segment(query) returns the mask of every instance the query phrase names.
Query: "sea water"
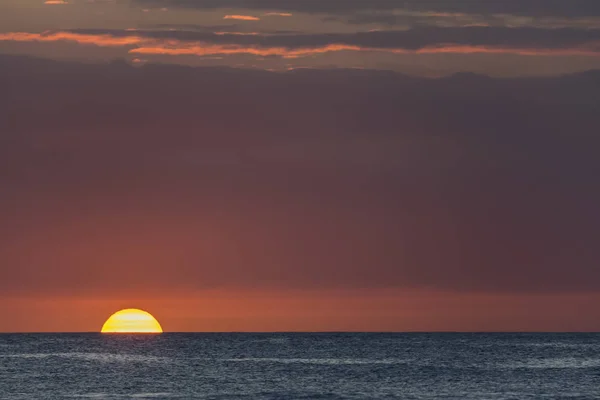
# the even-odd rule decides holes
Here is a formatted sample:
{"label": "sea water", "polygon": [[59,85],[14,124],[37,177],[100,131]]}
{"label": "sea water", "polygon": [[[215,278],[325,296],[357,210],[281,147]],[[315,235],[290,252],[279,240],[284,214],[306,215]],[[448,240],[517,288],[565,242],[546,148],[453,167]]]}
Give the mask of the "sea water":
{"label": "sea water", "polygon": [[126,398],[155,399],[442,399],[600,399],[600,334],[497,334],[409,333],[405,334],[369,333],[269,333],[259,334],[235,333],[168,333],[156,335],[112,335],[89,333],[85,334],[0,334],[0,399],[65,399],[72,398],[109,399]]}

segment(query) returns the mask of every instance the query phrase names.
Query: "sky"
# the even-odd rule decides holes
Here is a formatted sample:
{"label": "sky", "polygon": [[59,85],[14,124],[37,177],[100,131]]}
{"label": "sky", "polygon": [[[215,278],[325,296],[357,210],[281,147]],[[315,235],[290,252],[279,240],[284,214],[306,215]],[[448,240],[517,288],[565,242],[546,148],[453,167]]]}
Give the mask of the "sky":
{"label": "sky", "polygon": [[0,0],[0,249],[0,332],[99,331],[105,319],[120,308],[141,308],[153,313],[166,331],[600,331],[600,156],[600,3],[596,0],[443,1],[393,0]]}

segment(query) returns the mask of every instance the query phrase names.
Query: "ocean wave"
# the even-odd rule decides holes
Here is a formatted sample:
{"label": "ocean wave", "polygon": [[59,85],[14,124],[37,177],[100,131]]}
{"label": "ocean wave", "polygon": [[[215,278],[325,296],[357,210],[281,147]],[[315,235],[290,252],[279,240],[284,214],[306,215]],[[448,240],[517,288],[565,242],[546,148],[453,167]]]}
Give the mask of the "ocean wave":
{"label": "ocean wave", "polygon": [[164,362],[169,360],[168,358],[143,355],[131,354],[98,353],[73,352],[71,353],[32,353],[10,354],[0,355],[0,358],[11,358],[40,359],[56,357],[78,359],[87,361],[108,362]]}
{"label": "ocean wave", "polygon": [[92,399],[99,398],[97,399],[114,398],[168,398],[183,397],[182,395],[178,395],[173,393],[163,392],[158,392],[156,393],[150,392],[148,393],[124,394],[96,393],[76,394],[69,396],[72,398],[87,398]]}
{"label": "ocean wave", "polygon": [[221,360],[231,362],[258,362],[273,363],[296,364],[307,364],[330,365],[343,365],[364,364],[368,365],[373,364],[384,364],[388,365],[393,364],[406,364],[412,361],[408,360],[396,359],[347,359],[327,358],[319,359],[297,358],[230,358]]}
{"label": "ocean wave", "polygon": [[588,368],[600,368],[600,359],[594,358],[590,359],[566,357],[562,357],[560,358],[532,359],[522,362],[515,362],[507,364],[501,364],[500,367],[508,369],[571,369]]}

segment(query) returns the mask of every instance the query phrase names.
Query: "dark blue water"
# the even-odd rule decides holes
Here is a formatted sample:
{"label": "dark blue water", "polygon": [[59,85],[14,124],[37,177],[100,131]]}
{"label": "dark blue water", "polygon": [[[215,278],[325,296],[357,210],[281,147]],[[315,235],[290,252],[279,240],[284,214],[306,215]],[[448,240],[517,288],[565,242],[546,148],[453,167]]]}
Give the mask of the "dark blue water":
{"label": "dark blue water", "polygon": [[184,334],[169,333],[155,336],[137,335],[65,334],[0,334],[0,399],[120,398],[247,399],[496,399],[600,399],[600,335],[593,334]]}

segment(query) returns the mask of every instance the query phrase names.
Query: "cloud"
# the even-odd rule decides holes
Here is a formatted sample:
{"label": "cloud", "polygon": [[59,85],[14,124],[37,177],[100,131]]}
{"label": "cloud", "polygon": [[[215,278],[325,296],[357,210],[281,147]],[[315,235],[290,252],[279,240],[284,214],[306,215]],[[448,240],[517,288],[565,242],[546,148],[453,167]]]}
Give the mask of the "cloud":
{"label": "cloud", "polygon": [[39,42],[69,41],[100,46],[123,46],[130,47],[129,53],[141,54],[194,55],[198,56],[215,55],[247,54],[259,56],[277,56],[287,58],[294,58],[341,51],[377,51],[400,54],[425,54],[448,53],[464,54],[479,53],[533,55],[572,55],[595,56],[600,53],[600,30],[510,28],[477,27],[461,28],[436,28],[430,27],[403,31],[378,31],[343,34],[261,34],[257,32],[240,34],[228,32],[166,31],[96,30],[92,29],[39,33],[16,32],[0,34],[0,41]]}
{"label": "cloud", "polygon": [[44,4],[49,5],[64,5],[68,4],[68,2],[64,0],[46,0],[44,3]]}
{"label": "cloud", "polygon": [[330,15],[323,17],[323,21],[334,21],[352,24],[373,24],[411,28],[424,26],[455,27],[487,26],[513,28],[567,28],[594,29],[600,28],[600,17],[580,17],[574,18],[541,16],[537,17],[524,17],[507,14],[495,14],[491,15],[420,11],[395,10],[387,12],[358,12],[348,15]]}
{"label": "cloud", "polygon": [[136,48],[129,51],[133,54],[159,54],[176,56],[177,55],[191,55],[196,56],[219,55],[225,55],[244,54],[264,57],[273,56],[278,56],[288,58],[296,58],[331,52],[344,51],[360,51],[361,49],[355,46],[331,45],[303,50],[289,50],[285,48],[256,48],[244,46],[223,46],[219,45],[179,46],[178,47],[158,45],[159,46],[147,46]]}
{"label": "cloud", "polygon": [[255,288],[431,288],[467,292],[600,292],[599,250],[595,239],[600,236],[598,134],[600,72],[550,78],[493,79],[468,73],[441,79],[424,79],[371,70],[299,70],[285,73],[219,68],[194,68],[147,64],[136,68],[120,62],[108,64],[78,64],[0,55],[0,137],[1,221],[0,265],[2,293],[68,293],[73,290],[100,293],[168,288],[183,293],[208,287]]}
{"label": "cloud", "polygon": [[138,54],[196,55],[200,56],[211,55],[249,54],[263,57],[274,56],[294,58],[341,51],[375,51],[399,54],[429,54],[448,53],[465,54],[478,53],[532,55],[570,55],[597,56],[600,51],[600,30],[562,28],[555,29],[479,27],[457,28],[444,28],[429,27],[402,31],[377,31],[340,34],[271,34],[224,32],[174,31],[169,30],[143,31],[82,29],[38,34],[18,32],[0,34],[0,41],[38,41],[42,42],[65,41],[102,46],[131,46],[130,53]]}
{"label": "cloud", "polygon": [[148,60],[136,58],[135,58],[131,60],[131,61],[133,65],[142,65],[148,62]]}
{"label": "cloud", "polygon": [[243,27],[239,24],[235,23],[219,24],[215,25],[199,24],[187,24],[165,23],[148,23],[144,24],[140,24],[139,27],[140,29],[149,30],[160,30],[183,31],[199,31],[203,32],[226,31],[234,31],[239,30]]}
{"label": "cloud", "polygon": [[[350,24],[372,24],[412,28],[427,25],[443,27],[488,26],[554,28],[568,27],[600,29],[600,7],[595,0],[553,1],[542,0],[476,1],[402,1],[398,0],[318,1],[290,0],[281,5],[280,12],[270,12],[280,2],[269,0],[245,1],[241,0],[218,1],[175,0],[174,5],[188,8],[211,9],[225,8],[252,11],[263,11],[265,15],[286,15],[292,12],[304,12],[316,14],[324,21],[334,21]],[[160,4],[153,0],[137,0],[142,4]]]}
{"label": "cloud", "polygon": [[[81,44],[92,44],[98,46],[125,46],[137,44],[144,40],[139,37],[126,35],[116,36],[107,34],[99,35],[85,35],[69,32],[60,31],[49,33],[36,33],[18,32],[0,33],[0,41],[33,42],[31,41],[44,42],[69,41]],[[135,33],[138,31],[131,31],[125,30],[123,32]]]}
{"label": "cloud", "polygon": [[267,16],[275,16],[286,17],[290,17],[294,14],[291,13],[275,12],[268,12],[262,15]]}
{"label": "cloud", "polygon": [[[170,45],[150,45],[129,50],[130,54],[156,54],[176,56],[192,56],[227,55],[241,54],[265,57],[277,56],[291,59],[318,55],[326,53],[346,51],[382,51],[377,48],[364,48],[348,45],[329,45],[307,49],[290,50],[285,48],[258,48],[242,46],[225,46],[187,45],[174,47]],[[524,50],[497,47],[492,49],[481,46],[448,46],[441,48],[426,48],[414,52],[414,54],[438,54],[442,53],[463,54],[512,54],[530,56],[555,56],[560,55],[595,56],[599,54],[595,49],[579,49],[557,50],[548,49]],[[383,51],[398,54],[408,54],[413,52],[402,49],[387,49]]]}
{"label": "cloud", "polygon": [[215,31],[217,32],[212,32],[216,35],[239,35],[243,36],[246,35],[255,36],[261,34],[258,32],[239,32],[219,31]]}
{"label": "cloud", "polygon": [[[285,1],[275,0],[170,0],[169,5],[189,8],[208,9],[223,9],[227,8],[269,11],[276,9],[285,12],[295,12],[333,14],[348,14],[367,11],[374,12],[398,10],[446,13],[456,13],[485,15],[504,14],[523,16],[540,16],[581,17],[600,16],[600,4],[595,0],[518,0],[496,1],[480,1],[476,0],[462,1],[432,0],[428,1],[416,0],[356,0],[350,1],[328,0],[289,0]],[[147,5],[158,5],[165,3],[161,0],[135,0],[138,4]]]}
{"label": "cloud", "polygon": [[239,20],[246,21],[257,21],[261,19],[258,17],[246,15],[226,15],[222,18],[225,19]]}

